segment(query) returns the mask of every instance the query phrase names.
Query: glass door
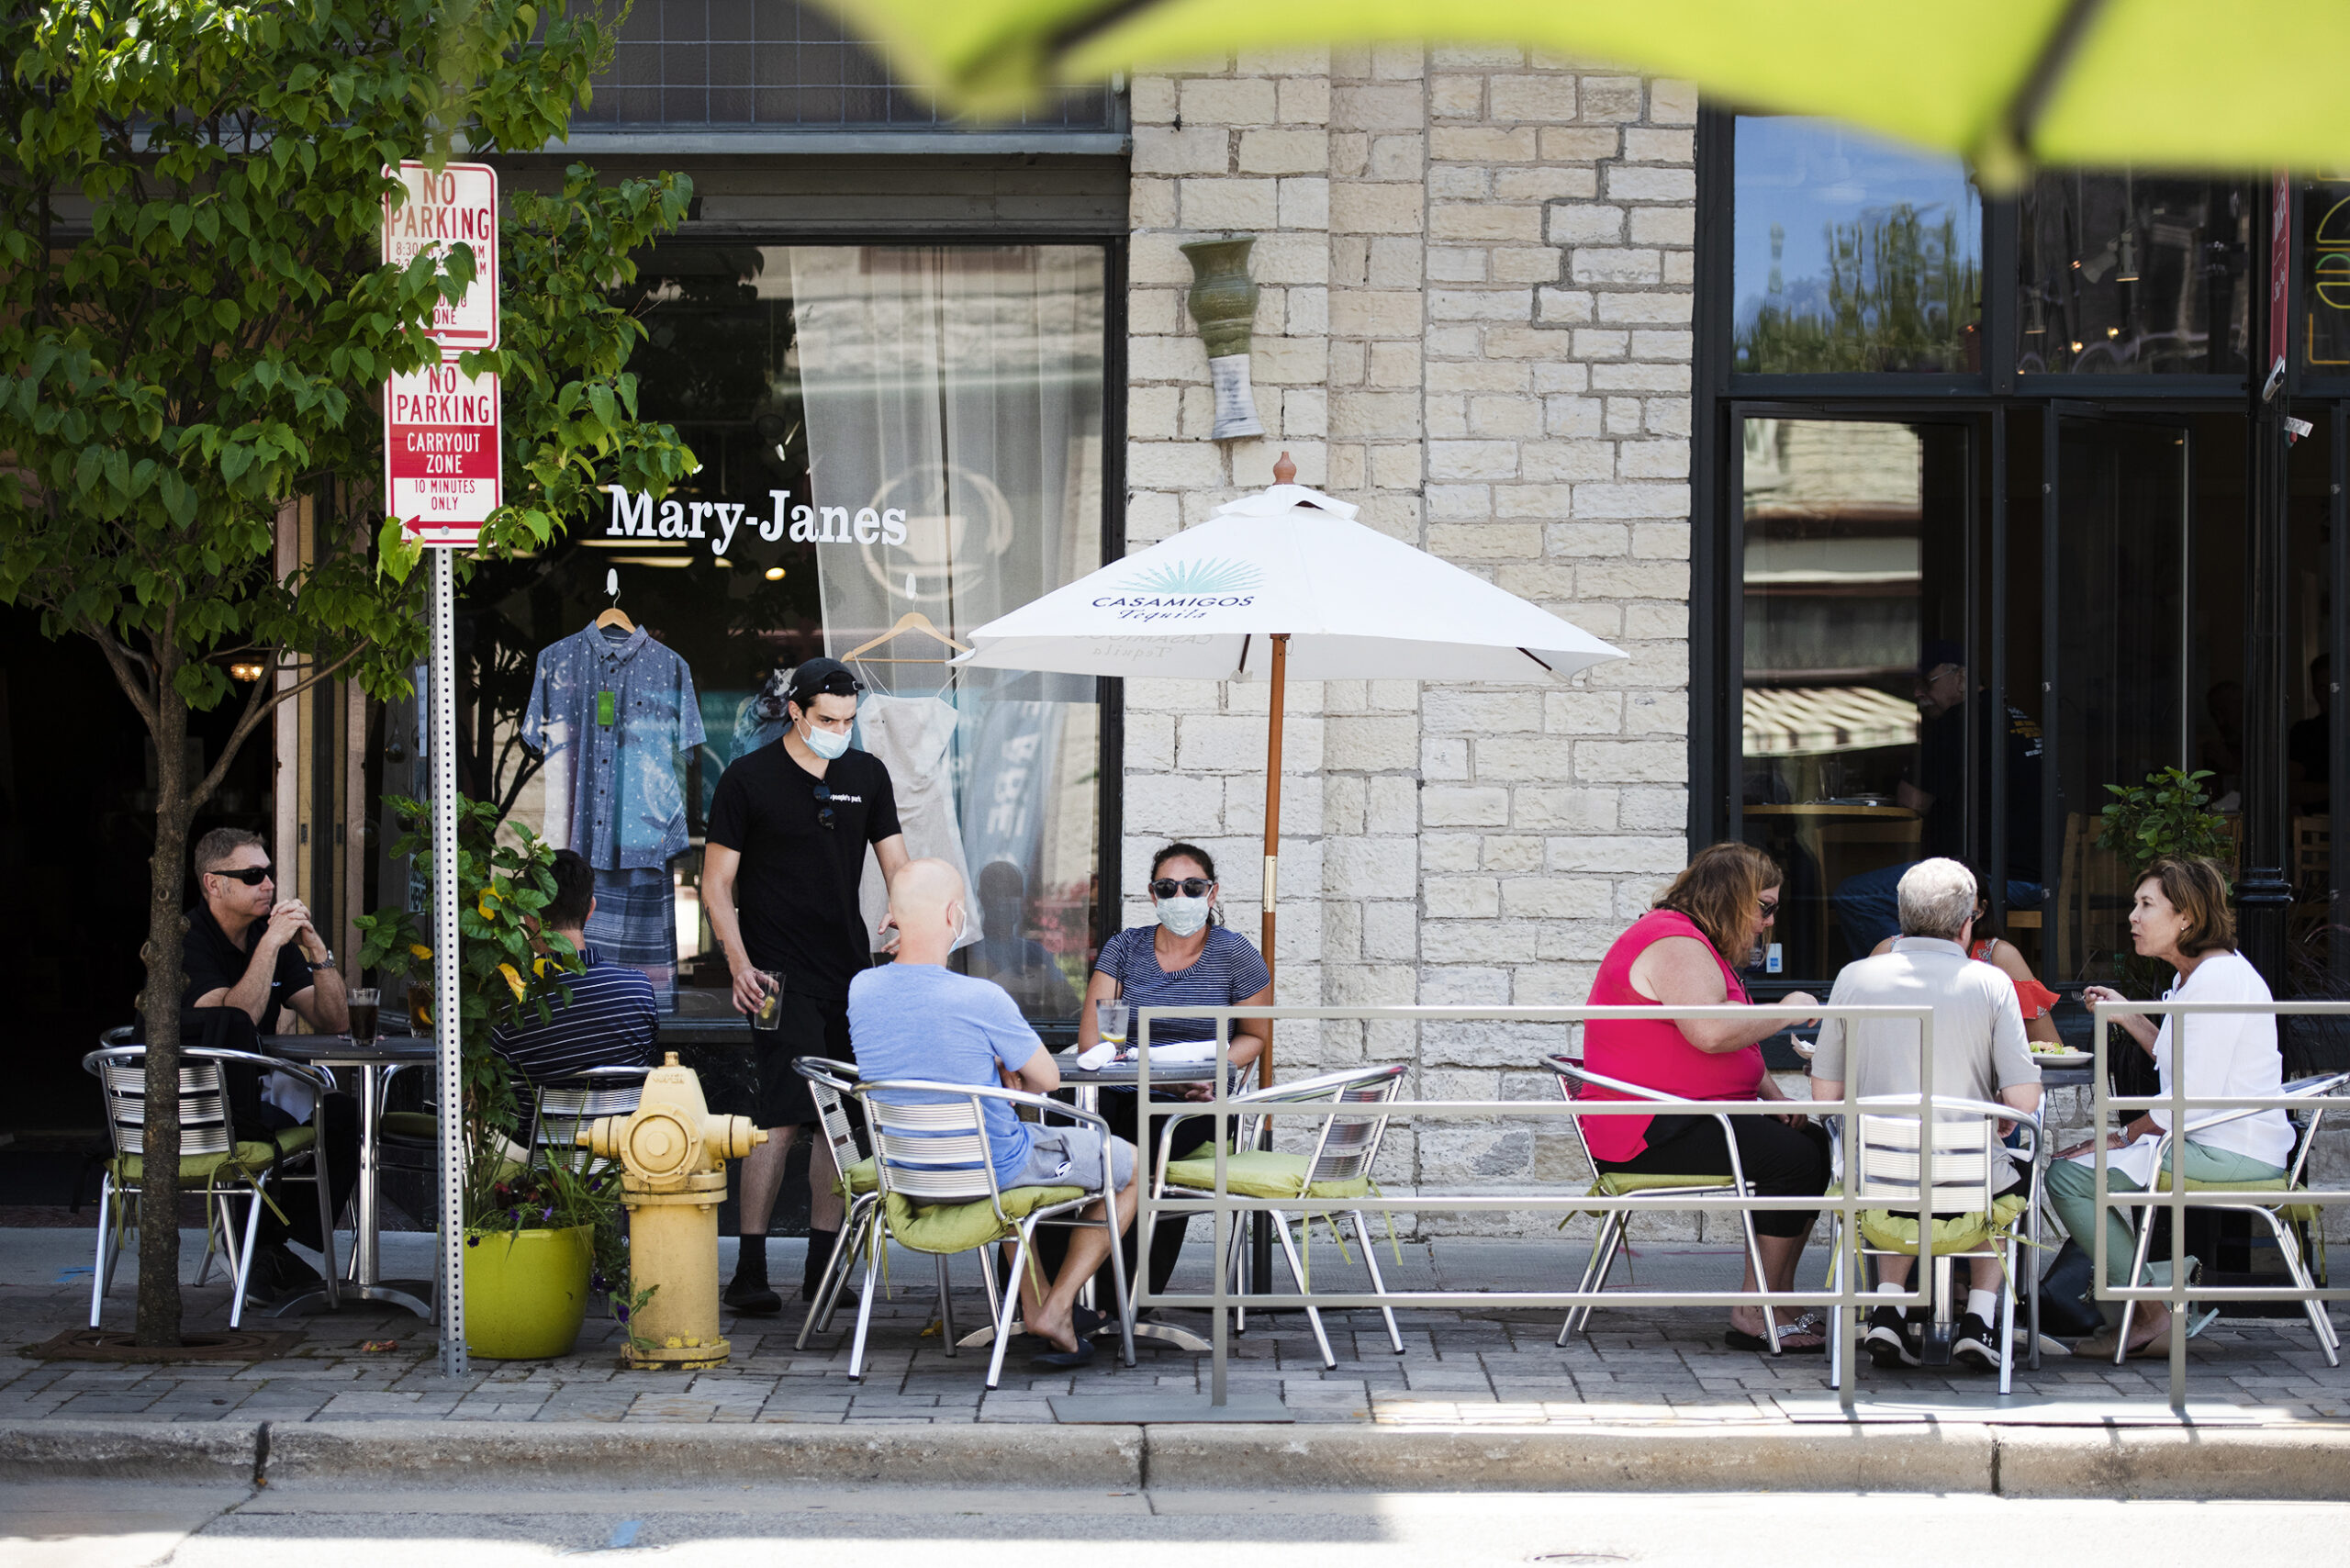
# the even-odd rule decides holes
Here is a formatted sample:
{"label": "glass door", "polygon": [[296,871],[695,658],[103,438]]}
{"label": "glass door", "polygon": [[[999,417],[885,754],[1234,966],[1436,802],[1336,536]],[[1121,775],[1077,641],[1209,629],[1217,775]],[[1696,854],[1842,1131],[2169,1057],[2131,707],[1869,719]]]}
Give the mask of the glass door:
{"label": "glass door", "polygon": [[1790,406],[1751,404],[1735,409],[1740,582],[1731,645],[1740,650],[1741,762],[1738,833],[1772,854],[1786,872],[1774,941],[1756,964],[1764,985],[1819,985],[1897,929],[1893,888],[1904,868],[1926,855],[1968,855],[1981,753],[1967,699],[1975,693],[1978,423],[1969,419],[1849,418]]}
{"label": "glass door", "polygon": [[2042,526],[2043,689],[2050,697],[2039,830],[2049,908],[2053,979],[2067,982],[2112,980],[2118,958],[2129,952],[2127,874],[2114,857],[2095,846],[2109,784],[2135,784],[2164,767],[2191,767],[2195,752],[2189,554],[2195,482],[2193,425],[2187,418],[2120,417],[2058,404],[2046,409],[2043,426],[2047,463]]}

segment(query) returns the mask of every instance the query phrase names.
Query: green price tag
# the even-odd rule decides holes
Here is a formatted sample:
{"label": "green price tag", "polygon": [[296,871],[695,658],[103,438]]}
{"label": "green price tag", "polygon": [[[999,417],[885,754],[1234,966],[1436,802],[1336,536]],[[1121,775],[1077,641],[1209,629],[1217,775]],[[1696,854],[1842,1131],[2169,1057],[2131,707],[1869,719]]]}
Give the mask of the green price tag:
{"label": "green price tag", "polygon": [[597,699],[597,721],[599,726],[610,727],[616,721],[616,694],[610,690],[599,691]]}

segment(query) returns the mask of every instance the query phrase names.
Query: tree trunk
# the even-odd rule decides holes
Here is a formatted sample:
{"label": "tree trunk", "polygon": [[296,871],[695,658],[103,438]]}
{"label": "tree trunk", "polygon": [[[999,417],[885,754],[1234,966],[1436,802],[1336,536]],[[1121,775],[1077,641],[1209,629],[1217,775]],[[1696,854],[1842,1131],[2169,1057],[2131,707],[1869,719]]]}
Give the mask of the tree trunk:
{"label": "tree trunk", "polygon": [[146,1118],[144,1127],[136,1338],[141,1347],[172,1347],[180,1343],[181,1322],[178,1151],[181,1140],[178,1094],[185,921],[183,911],[191,801],[185,762],[189,711],[166,673],[156,683],[154,738],[157,749],[158,794],[148,935],[142,955],[148,974],[140,1002],[146,1043]]}

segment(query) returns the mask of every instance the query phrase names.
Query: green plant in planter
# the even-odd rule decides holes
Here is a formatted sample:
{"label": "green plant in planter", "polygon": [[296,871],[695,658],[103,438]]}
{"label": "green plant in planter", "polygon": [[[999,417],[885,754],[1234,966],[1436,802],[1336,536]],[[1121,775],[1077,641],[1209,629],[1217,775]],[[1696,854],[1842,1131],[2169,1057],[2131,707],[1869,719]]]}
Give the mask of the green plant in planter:
{"label": "green plant in planter", "polygon": [[[2139,787],[2105,786],[2116,799],[2104,808],[2097,846],[2116,855],[2126,867],[2132,888],[2149,866],[2165,857],[2208,857],[2225,867],[2235,850],[2222,815],[2208,809],[2210,796],[2202,782],[2214,776],[2203,769],[2192,773],[2171,767],[2150,774]],[[2123,950],[2114,955],[2123,991],[2158,997],[2172,982],[2167,967]]]}
{"label": "green plant in planter", "polygon": [[[459,992],[464,1132],[463,1212],[469,1247],[521,1230],[592,1228],[595,1259],[589,1285],[618,1310],[631,1298],[618,1163],[584,1158],[576,1164],[532,1161],[517,1141],[523,1121],[513,1079],[490,1040],[495,1028],[546,1021],[571,999],[565,979],[581,971],[585,961],[567,938],[543,927],[540,915],[554,895],[554,849],[523,826],[501,843],[497,804],[459,799],[457,809],[457,881],[461,938]],[[443,1000],[431,994],[433,954],[410,911],[389,910],[354,921],[364,935],[359,961],[426,992],[420,1017],[429,1021]],[[403,825],[394,857],[413,857],[428,882],[433,871],[428,805],[397,797],[389,802]]]}

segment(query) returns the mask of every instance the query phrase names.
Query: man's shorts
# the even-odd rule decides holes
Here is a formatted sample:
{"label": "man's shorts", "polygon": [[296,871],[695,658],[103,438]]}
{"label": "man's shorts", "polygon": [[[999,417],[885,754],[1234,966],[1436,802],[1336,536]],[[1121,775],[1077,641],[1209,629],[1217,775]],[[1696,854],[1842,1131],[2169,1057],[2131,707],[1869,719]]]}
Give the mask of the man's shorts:
{"label": "man's shorts", "polygon": [[768,1130],[811,1125],[818,1119],[809,1084],[791,1066],[799,1057],[814,1056],[854,1063],[845,1000],[834,1002],[794,992],[788,982],[779,1000],[778,1027],[771,1031],[753,1030],[751,1034],[758,1086],[758,1126]]}
{"label": "man's shorts", "polygon": [[[1089,1192],[1101,1192],[1102,1132],[1087,1125],[1031,1128],[1033,1138],[1026,1164],[1007,1187],[1034,1186],[1070,1186]],[[1136,1164],[1135,1147],[1123,1138],[1109,1137],[1113,1190],[1124,1190],[1133,1179]]]}

